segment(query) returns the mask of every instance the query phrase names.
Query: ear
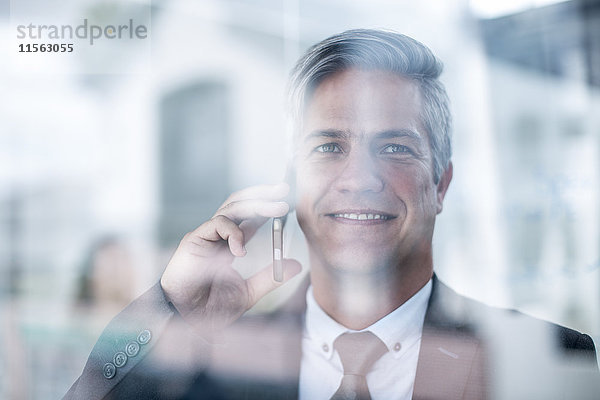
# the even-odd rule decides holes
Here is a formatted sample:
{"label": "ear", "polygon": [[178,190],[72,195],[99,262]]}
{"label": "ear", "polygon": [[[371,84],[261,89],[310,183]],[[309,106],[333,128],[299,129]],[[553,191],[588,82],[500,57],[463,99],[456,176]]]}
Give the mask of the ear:
{"label": "ear", "polygon": [[437,185],[437,214],[441,213],[443,208],[443,201],[453,176],[453,165],[451,161],[450,161],[447,167],[443,173]]}

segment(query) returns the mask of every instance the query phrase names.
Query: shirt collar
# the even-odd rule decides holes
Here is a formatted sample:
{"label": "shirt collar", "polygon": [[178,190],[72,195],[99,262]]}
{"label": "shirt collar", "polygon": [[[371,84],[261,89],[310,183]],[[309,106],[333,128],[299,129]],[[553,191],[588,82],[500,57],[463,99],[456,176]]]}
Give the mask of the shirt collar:
{"label": "shirt collar", "polygon": [[[379,337],[384,343],[394,358],[398,358],[421,338],[423,323],[432,287],[432,281],[430,281],[414,295],[399,307],[384,317],[361,331],[370,331]],[[309,339],[318,345],[321,353],[327,360],[333,356],[333,343],[338,336],[346,332],[359,332],[347,328],[335,321],[325,313],[315,300],[311,284],[306,295],[307,306],[306,310],[305,333]]]}
{"label": "shirt collar", "polygon": [[320,347],[320,354],[330,360],[333,355],[333,343],[338,336],[350,330],[334,320],[326,314],[318,304],[314,298],[312,285],[307,289],[306,300],[307,305],[306,312],[305,329],[307,337]]}

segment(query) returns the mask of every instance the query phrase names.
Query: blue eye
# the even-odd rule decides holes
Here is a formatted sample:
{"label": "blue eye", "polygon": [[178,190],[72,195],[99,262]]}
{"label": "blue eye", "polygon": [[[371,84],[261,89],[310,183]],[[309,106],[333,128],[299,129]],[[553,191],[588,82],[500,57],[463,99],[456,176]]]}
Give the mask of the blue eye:
{"label": "blue eye", "polygon": [[395,153],[405,153],[409,154],[412,153],[410,149],[406,146],[397,144],[391,144],[384,147],[381,152],[384,153],[388,154]]}
{"label": "blue eye", "polygon": [[315,151],[323,153],[338,153],[342,152],[342,151],[338,145],[333,143],[327,143],[316,147]]}

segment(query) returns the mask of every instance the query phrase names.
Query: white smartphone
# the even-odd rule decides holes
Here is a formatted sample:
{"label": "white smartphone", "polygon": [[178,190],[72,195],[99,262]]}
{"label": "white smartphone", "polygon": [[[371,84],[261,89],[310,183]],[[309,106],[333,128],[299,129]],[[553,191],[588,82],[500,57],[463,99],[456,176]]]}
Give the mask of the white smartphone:
{"label": "white smartphone", "polygon": [[[276,282],[283,282],[283,261],[284,255],[283,232],[288,214],[284,215],[284,216],[272,219],[273,267],[273,277]],[[285,181],[290,187],[290,191],[284,200],[289,204],[290,208],[289,212],[293,211],[295,206],[294,202],[295,198],[295,171],[292,164],[288,164],[285,176]]]}
{"label": "white smartphone", "polygon": [[283,254],[284,249],[283,244],[283,229],[288,215],[276,218],[273,218],[272,223],[273,263],[273,279],[277,282],[283,282]]}

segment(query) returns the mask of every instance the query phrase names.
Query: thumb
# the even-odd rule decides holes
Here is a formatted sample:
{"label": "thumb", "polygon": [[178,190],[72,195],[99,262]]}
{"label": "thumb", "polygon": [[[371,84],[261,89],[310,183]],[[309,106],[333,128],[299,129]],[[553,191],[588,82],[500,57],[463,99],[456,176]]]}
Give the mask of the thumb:
{"label": "thumb", "polygon": [[283,282],[276,282],[273,278],[272,263],[255,274],[246,280],[249,296],[249,308],[255,305],[260,299],[273,290],[289,281],[292,278],[300,273],[302,269],[301,265],[297,260],[291,259],[283,259]]}

